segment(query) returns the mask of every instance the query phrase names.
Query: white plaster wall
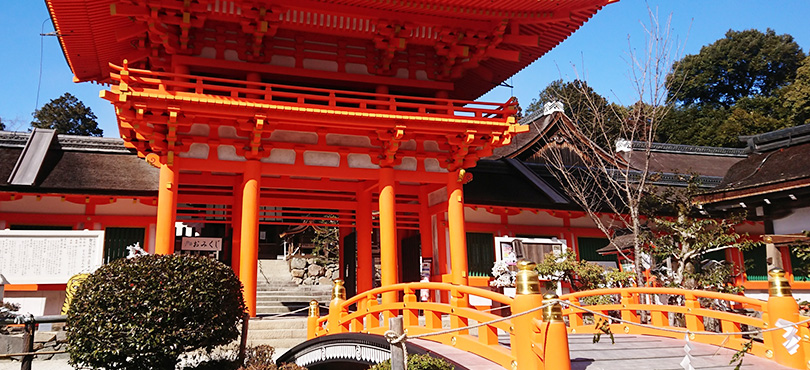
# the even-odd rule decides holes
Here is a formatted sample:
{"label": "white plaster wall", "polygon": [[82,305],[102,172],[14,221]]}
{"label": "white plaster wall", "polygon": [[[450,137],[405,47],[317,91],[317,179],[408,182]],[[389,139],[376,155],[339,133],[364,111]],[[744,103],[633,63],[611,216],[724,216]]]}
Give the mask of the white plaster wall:
{"label": "white plaster wall", "polygon": [[801,208],[795,209],[793,213],[779,220],[774,220],[774,234],[790,234],[799,233],[806,230],[810,230],[810,207]]}
{"label": "white plaster wall", "polygon": [[157,205],[148,205],[144,204],[139,201],[134,202],[129,199],[120,199],[114,203],[99,205],[96,206],[96,215],[119,215],[142,216],[156,216]]}
{"label": "white plaster wall", "polygon": [[0,202],[0,212],[5,213],[38,213],[61,214],[85,214],[85,206],[82,204],[78,204],[66,201],[62,201],[61,197],[43,197],[38,201],[35,196],[24,196],[19,199],[12,201],[8,201]]}
{"label": "white plaster wall", "polygon": [[415,171],[417,167],[417,159],[413,157],[403,157],[400,165],[393,167],[397,170],[410,171]]}
{"label": "white plaster wall", "polygon": [[523,225],[546,226],[552,226],[563,227],[563,219],[555,217],[545,212],[539,212],[536,214],[529,211],[523,211],[516,215],[508,216],[508,223],[511,225]]}
{"label": "white plaster wall", "polygon": [[465,206],[465,212],[464,214],[466,222],[484,223],[495,224],[499,224],[501,219],[500,215],[493,214],[488,212],[483,208],[473,209]]}
{"label": "white plaster wall", "polygon": [[589,216],[585,215],[585,216],[570,219],[570,223],[571,227],[591,228],[595,227],[595,225],[593,221]]}
{"label": "white plaster wall", "polygon": [[367,154],[352,153],[347,155],[347,160],[348,166],[352,168],[357,168],[376,169],[381,167],[371,162],[371,157]]}
{"label": "white plaster wall", "polygon": [[331,152],[311,151],[306,151],[303,155],[305,165],[310,166],[338,167],[340,162],[340,154]]}
{"label": "white plaster wall", "polygon": [[36,316],[47,315],[59,315],[61,311],[66,296],[64,291],[14,291],[12,292],[6,291],[4,295],[4,301],[12,303],[20,304],[21,307],[18,313],[30,313]]}

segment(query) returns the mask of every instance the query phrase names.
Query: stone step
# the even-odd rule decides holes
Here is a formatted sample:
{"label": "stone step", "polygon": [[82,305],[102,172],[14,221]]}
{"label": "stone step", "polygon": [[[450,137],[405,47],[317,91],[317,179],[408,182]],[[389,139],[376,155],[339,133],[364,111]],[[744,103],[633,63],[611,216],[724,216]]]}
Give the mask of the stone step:
{"label": "stone step", "polygon": [[280,339],[306,339],[307,335],[307,329],[279,329],[275,330],[249,330],[248,335],[248,340],[255,339],[261,340]]}
{"label": "stone step", "polygon": [[301,294],[291,295],[261,295],[256,298],[260,300],[276,301],[299,302],[308,302],[314,299],[321,301],[327,301],[331,300],[331,296],[327,295],[321,295]]}
{"label": "stone step", "polygon": [[303,288],[292,287],[288,288],[274,290],[264,289],[257,288],[257,294],[262,295],[292,295],[297,294],[326,295],[331,295],[331,289],[309,289]]}
{"label": "stone step", "polygon": [[306,337],[298,339],[258,339],[248,340],[248,346],[268,345],[273,347],[277,349],[282,348],[287,349],[292,348],[306,341]]}
{"label": "stone step", "polygon": [[307,318],[277,318],[275,319],[251,319],[249,323],[249,331],[254,329],[258,330],[279,329],[306,329],[307,325]]}

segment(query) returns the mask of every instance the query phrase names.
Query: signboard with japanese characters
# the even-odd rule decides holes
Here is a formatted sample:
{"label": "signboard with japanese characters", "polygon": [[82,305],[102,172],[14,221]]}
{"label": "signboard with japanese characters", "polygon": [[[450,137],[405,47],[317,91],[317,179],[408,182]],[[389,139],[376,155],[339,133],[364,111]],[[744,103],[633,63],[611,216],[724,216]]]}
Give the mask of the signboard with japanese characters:
{"label": "signboard with japanese characters", "polygon": [[182,239],[181,250],[188,251],[222,251],[222,238],[193,237],[183,237]]}
{"label": "signboard with japanese characters", "polygon": [[74,275],[81,273],[91,273],[103,264],[104,244],[104,231],[78,230],[0,230],[0,272],[9,284],[64,284]]}

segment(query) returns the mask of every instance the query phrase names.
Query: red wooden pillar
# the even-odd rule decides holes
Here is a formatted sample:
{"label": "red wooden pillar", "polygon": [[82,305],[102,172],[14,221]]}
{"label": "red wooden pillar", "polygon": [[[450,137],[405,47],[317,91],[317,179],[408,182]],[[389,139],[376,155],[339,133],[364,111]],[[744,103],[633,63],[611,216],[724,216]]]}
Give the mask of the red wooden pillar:
{"label": "red wooden pillar", "polygon": [[244,179],[238,179],[236,184],[234,186],[234,194],[232,208],[232,221],[231,223],[233,231],[232,236],[232,243],[231,266],[236,275],[239,276],[240,268],[240,254],[241,238],[242,202],[243,196],[242,188]]}
{"label": "red wooden pillar", "polygon": [[178,185],[178,170],[172,166],[163,163],[160,168],[157,217],[156,220],[156,241],[155,254],[167,255],[174,253],[175,230],[176,208]]}
{"label": "red wooden pillar", "polygon": [[429,211],[429,200],[426,186],[422,186],[420,190],[419,197],[420,208],[419,213],[419,228],[421,244],[421,255],[423,259],[428,258],[433,259],[433,244],[431,218]]}
{"label": "red wooden pillar", "polygon": [[244,287],[245,302],[251,317],[255,317],[257,312],[257,281],[258,259],[258,239],[259,225],[258,221],[261,175],[261,163],[257,160],[250,160],[246,163],[242,186],[241,247],[240,248],[239,277]]}
{"label": "red wooden pillar", "polygon": [[357,293],[364,292],[373,289],[373,274],[372,237],[372,196],[371,191],[365,190],[357,191],[358,204],[356,217],[357,259],[357,264],[356,285]]}
{"label": "red wooden pillar", "polygon": [[463,190],[459,172],[455,171],[449,174],[447,187],[448,199],[447,205],[448,209],[448,223],[451,258],[451,265],[452,283],[459,285],[467,285],[467,272],[468,268],[467,257],[467,250],[464,220]]}
{"label": "red wooden pillar", "polygon": [[[398,269],[397,246],[396,219],[395,194],[395,186],[394,169],[391,167],[383,167],[380,171],[379,193],[380,229],[380,248],[381,270],[381,285],[384,286],[392,285],[397,283]],[[396,293],[391,292],[383,294],[382,303],[390,303],[396,301]]]}

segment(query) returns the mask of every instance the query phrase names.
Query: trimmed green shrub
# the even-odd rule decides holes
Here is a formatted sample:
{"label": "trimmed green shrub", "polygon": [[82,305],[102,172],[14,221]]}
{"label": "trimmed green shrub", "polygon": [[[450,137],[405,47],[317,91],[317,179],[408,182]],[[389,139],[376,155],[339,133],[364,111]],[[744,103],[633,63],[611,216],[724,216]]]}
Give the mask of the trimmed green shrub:
{"label": "trimmed green shrub", "polygon": [[84,281],[70,305],[66,326],[70,364],[99,369],[173,369],[182,353],[198,349],[210,351],[215,347],[235,340],[239,334],[238,324],[246,309],[241,284],[229,266],[205,257],[147,255],[131,259],[120,259],[101,267]]}
{"label": "trimmed green shrub", "polygon": [[[408,355],[407,370],[452,370],[456,368],[444,359],[432,357],[427,354],[417,354],[413,355]],[[390,359],[368,368],[370,370],[391,370]]]}

